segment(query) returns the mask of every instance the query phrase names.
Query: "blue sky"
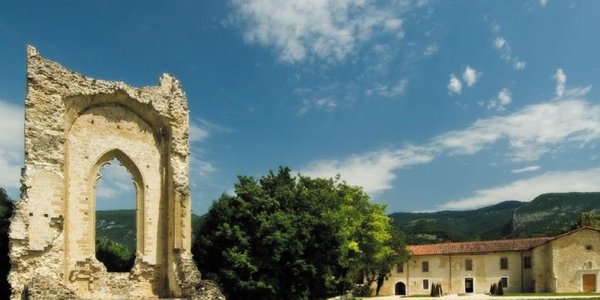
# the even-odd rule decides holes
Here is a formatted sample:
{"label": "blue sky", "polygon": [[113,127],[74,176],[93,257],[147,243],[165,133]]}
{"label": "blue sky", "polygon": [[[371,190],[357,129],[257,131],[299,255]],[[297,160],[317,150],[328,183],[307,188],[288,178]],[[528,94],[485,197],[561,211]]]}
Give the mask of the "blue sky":
{"label": "blue sky", "polygon": [[[304,175],[331,177],[338,174],[349,183],[362,186],[375,202],[388,204],[388,212],[475,208],[511,199],[528,201],[542,192],[596,191],[600,185],[600,103],[599,98],[600,74],[599,1],[399,1],[332,0],[124,1],[5,1],[0,2],[0,127],[4,131],[0,139],[0,186],[5,186],[15,198],[18,194],[20,169],[23,163],[22,117],[25,88],[25,44],[33,44],[45,56],[81,73],[100,79],[124,81],[135,86],[156,85],[161,73],[171,73],[181,81],[189,102],[192,123],[191,172],[193,211],[202,214],[222,192],[232,192],[238,174],[259,176],[283,164]],[[126,173],[116,164],[106,168],[97,206],[104,208],[134,207],[121,199],[132,196]]]}

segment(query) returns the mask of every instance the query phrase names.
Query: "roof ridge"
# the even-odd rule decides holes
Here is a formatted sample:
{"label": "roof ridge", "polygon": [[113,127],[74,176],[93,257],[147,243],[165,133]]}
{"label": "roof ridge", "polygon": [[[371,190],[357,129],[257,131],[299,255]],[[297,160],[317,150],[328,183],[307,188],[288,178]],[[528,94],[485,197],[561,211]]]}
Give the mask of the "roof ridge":
{"label": "roof ridge", "polygon": [[581,227],[553,237],[537,237],[510,239],[479,241],[451,242],[447,242],[431,244],[413,245],[408,245],[407,249],[415,255],[428,255],[451,254],[483,253],[492,252],[504,252],[529,250],[559,238],[586,229],[596,230],[600,232],[600,229],[589,227]]}

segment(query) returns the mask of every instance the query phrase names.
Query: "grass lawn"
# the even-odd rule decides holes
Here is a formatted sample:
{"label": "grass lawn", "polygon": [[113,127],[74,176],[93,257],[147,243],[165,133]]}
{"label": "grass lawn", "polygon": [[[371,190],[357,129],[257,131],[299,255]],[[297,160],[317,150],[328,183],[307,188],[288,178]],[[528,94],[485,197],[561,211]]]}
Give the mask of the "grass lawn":
{"label": "grass lawn", "polygon": [[596,296],[600,297],[600,293],[585,293],[581,292],[577,293],[508,293],[508,292],[503,295],[505,296]]}

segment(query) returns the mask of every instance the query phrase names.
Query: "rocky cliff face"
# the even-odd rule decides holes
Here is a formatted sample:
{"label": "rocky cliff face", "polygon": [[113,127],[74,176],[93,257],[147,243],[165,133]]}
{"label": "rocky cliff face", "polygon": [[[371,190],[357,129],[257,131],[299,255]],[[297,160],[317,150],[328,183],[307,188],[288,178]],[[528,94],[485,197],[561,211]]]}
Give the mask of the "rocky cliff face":
{"label": "rocky cliff face", "polygon": [[513,214],[513,235],[518,236],[540,236],[557,235],[575,226],[578,215],[583,211],[600,210],[600,193],[595,192],[593,193],[558,193],[544,194],[537,197],[529,203],[516,209]]}

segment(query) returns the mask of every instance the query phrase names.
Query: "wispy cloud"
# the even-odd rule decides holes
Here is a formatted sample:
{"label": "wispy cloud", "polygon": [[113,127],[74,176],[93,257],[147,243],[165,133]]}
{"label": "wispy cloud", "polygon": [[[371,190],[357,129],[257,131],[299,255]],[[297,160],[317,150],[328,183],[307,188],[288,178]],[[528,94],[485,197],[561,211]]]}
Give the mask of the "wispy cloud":
{"label": "wispy cloud", "polygon": [[437,43],[433,43],[429,45],[428,45],[423,53],[424,56],[429,56],[434,54],[438,52],[439,50]]}
{"label": "wispy cloud", "polygon": [[520,70],[524,69],[527,65],[526,61],[514,55],[511,44],[505,37],[501,35],[501,28],[495,21],[492,26],[492,30],[494,34],[494,37],[492,43],[493,46],[499,54],[500,58],[512,64],[514,70]]}
{"label": "wispy cloud", "polygon": [[506,88],[503,88],[498,94],[496,98],[492,99],[488,102],[487,107],[489,110],[504,111],[508,105],[512,102],[512,95],[510,91]]}
{"label": "wispy cloud", "polygon": [[[113,159],[100,170],[101,178],[96,188],[96,196],[98,201],[98,206],[112,209],[119,208],[130,208],[135,202],[134,194],[135,190],[133,184],[132,176],[129,172],[117,159]],[[111,204],[101,203],[104,201],[108,201],[115,202]],[[118,204],[118,207],[113,206]]]}
{"label": "wispy cloud", "polygon": [[516,70],[521,70],[525,68],[527,64],[525,61],[520,61],[518,60],[513,63],[513,68]]}
{"label": "wispy cloud", "polygon": [[299,111],[298,110],[298,115],[305,115],[308,111],[313,110],[332,111],[337,108],[337,103],[334,98],[330,97],[320,97],[322,98],[308,99],[304,99],[303,104]]}
{"label": "wispy cloud", "polygon": [[449,82],[448,83],[447,87],[450,95],[455,94],[461,94],[462,90],[462,84],[460,80],[453,74],[450,74]]}
{"label": "wispy cloud", "polygon": [[[213,123],[201,118],[194,118],[190,123],[190,146],[191,150],[190,161],[190,176],[195,179],[192,182],[200,178],[204,178],[210,174],[218,170],[212,163],[204,159],[206,155],[203,147],[203,143],[214,134],[219,133],[229,133],[234,131],[230,128]],[[194,183],[192,183],[193,187]]]}
{"label": "wispy cloud", "polygon": [[582,99],[563,99],[527,106],[511,114],[503,116],[494,116],[476,121],[466,129],[451,131],[433,137],[424,145],[415,145],[379,150],[351,156],[341,159],[319,160],[299,169],[303,174],[328,177],[339,174],[351,184],[363,186],[367,192],[374,194],[391,188],[397,170],[429,162],[442,155],[472,155],[505,140],[509,148],[502,150],[508,159],[516,162],[527,161],[534,161],[544,154],[573,145],[581,146],[600,140],[600,105],[593,105]]}
{"label": "wispy cloud", "polygon": [[531,165],[533,166],[522,167],[524,168],[515,169],[511,170],[511,173],[517,174],[526,172],[530,172],[539,170],[541,167],[538,165]]}
{"label": "wispy cloud", "polygon": [[329,178],[340,174],[344,180],[351,184],[362,186],[366,193],[373,195],[391,188],[391,184],[395,177],[394,171],[398,169],[407,168],[413,165],[427,163],[434,159],[434,154],[431,149],[409,146],[395,150],[383,150],[361,155],[354,155],[343,160],[322,160],[314,162],[299,170],[300,173],[315,177],[322,177]]}
{"label": "wispy cloud", "polygon": [[598,191],[600,184],[600,168],[593,168],[584,170],[566,171],[548,172],[541,175],[500,185],[486,189],[476,191],[473,196],[450,201],[440,206],[441,209],[451,209],[456,210],[467,209],[471,209],[488,205],[492,205],[507,200],[511,200],[530,201],[540,194],[557,192],[581,192]]}
{"label": "wispy cloud", "polygon": [[365,91],[365,95],[370,96],[376,94],[383,97],[390,98],[401,96],[405,94],[408,83],[408,79],[401,79],[395,84],[390,86],[381,84],[377,84],[373,89],[369,89]]}
{"label": "wispy cloud", "polygon": [[246,41],[275,48],[281,61],[292,63],[299,62],[312,57],[334,62],[341,61],[374,36],[386,34],[400,38],[403,36],[403,23],[402,14],[414,4],[408,1],[372,2],[361,0],[320,0],[298,1],[260,0],[233,0],[232,3],[239,21],[245,26],[244,33]]}
{"label": "wispy cloud", "polygon": [[494,47],[498,50],[500,54],[503,59],[510,60],[511,56],[511,52],[512,52],[510,44],[505,38],[501,36],[497,36],[494,40],[493,43]]}
{"label": "wispy cloud", "polygon": [[197,142],[201,142],[208,138],[210,135],[209,130],[206,129],[208,128],[203,127],[196,122],[192,121],[191,121],[189,127],[190,142],[192,143]]}
{"label": "wispy cloud", "polygon": [[0,187],[15,189],[20,188],[20,171],[23,164],[23,147],[24,139],[23,135],[24,129],[24,114],[22,106],[16,105],[0,100],[0,110],[2,113],[2,118],[0,118],[0,128],[2,128],[2,133],[0,136],[0,171]]}
{"label": "wispy cloud", "polygon": [[565,91],[566,82],[567,78],[565,73],[564,73],[562,69],[558,69],[553,77],[555,79],[556,83],[555,93],[557,97],[561,97],[564,95]]}
{"label": "wispy cloud", "polygon": [[540,5],[542,6],[546,6],[548,2],[548,0],[539,0]]}

